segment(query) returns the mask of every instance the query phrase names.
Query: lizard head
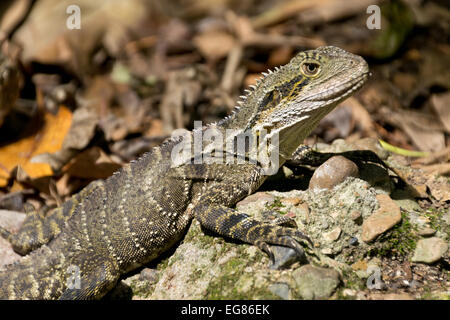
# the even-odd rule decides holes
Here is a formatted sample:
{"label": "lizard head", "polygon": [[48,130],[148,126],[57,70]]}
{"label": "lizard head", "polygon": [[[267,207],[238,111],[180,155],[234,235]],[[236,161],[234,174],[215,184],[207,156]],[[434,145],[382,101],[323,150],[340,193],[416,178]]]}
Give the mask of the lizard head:
{"label": "lizard head", "polygon": [[329,46],[298,53],[289,63],[266,74],[248,93],[243,99],[241,106],[230,119],[230,127],[236,128],[241,125],[245,130],[256,131],[266,130],[268,138],[276,134],[278,135],[279,151],[283,157],[289,157],[316,126],[320,120],[338,104],[362,86],[368,77],[369,73],[368,65],[363,58],[336,47]]}

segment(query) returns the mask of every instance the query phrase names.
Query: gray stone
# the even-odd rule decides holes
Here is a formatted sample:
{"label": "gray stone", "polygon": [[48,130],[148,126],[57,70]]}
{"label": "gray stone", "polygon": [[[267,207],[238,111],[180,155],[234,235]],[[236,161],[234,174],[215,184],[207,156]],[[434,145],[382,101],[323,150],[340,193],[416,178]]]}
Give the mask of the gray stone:
{"label": "gray stone", "polygon": [[274,283],[269,286],[269,291],[276,295],[285,300],[288,300],[289,298],[289,288],[288,284],[281,282],[277,283]]}
{"label": "gray stone", "polygon": [[270,265],[270,269],[275,270],[276,270],[289,267],[291,265],[297,261],[304,259],[304,257],[300,257],[294,249],[288,247],[273,245],[272,244],[271,249],[274,255],[274,263]]}
{"label": "gray stone", "polygon": [[429,264],[433,263],[441,259],[443,255],[447,252],[448,248],[448,244],[442,239],[437,237],[431,237],[433,238],[422,239],[418,241],[412,260],[414,262],[421,262]]}
{"label": "gray stone", "polygon": [[139,279],[140,280],[145,280],[152,284],[157,282],[159,277],[158,276],[158,271],[154,269],[149,268],[145,268],[140,272]]}
{"label": "gray stone", "polygon": [[450,225],[450,211],[446,212],[442,217],[442,220],[448,225]]}
{"label": "gray stone", "polygon": [[421,237],[422,236],[426,237],[434,235],[436,232],[437,231],[429,227],[423,227],[418,229],[418,233]]}
{"label": "gray stone", "polygon": [[336,270],[312,266],[313,265],[305,265],[294,271],[293,276],[297,286],[297,290],[303,299],[326,299],[330,297],[336,289],[340,283],[339,274]]}

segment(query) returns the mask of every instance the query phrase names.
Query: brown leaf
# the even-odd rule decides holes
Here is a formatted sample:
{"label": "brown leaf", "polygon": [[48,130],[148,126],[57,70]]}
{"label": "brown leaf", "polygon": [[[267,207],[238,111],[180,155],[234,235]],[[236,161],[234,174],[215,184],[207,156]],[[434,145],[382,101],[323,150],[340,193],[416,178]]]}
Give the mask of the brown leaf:
{"label": "brown leaf", "polygon": [[450,92],[447,92],[443,94],[436,94],[432,95],[431,100],[431,104],[433,107],[440,121],[444,127],[447,133],[450,133]]}
{"label": "brown leaf", "polygon": [[42,163],[34,163],[30,161],[33,156],[47,152],[57,152],[62,146],[63,140],[69,129],[72,119],[72,113],[66,107],[61,106],[56,116],[49,113],[44,114],[44,123],[36,134],[25,138],[13,143],[0,148],[0,167],[2,172],[0,174],[0,186],[6,186],[10,171],[19,164],[23,169],[32,179],[52,175],[53,173],[50,165]]}
{"label": "brown leaf", "polygon": [[102,179],[106,178],[110,176],[122,166],[116,163],[109,158],[109,156],[104,153],[103,150],[98,147],[93,147],[79,154],[66,165],[62,170],[73,177],[88,179]]}
{"label": "brown leaf", "polygon": [[433,174],[428,180],[426,184],[430,191],[433,197],[439,201],[449,201],[450,199],[450,182],[448,178],[446,177],[435,177]]}
{"label": "brown leaf", "polygon": [[[50,64],[64,64],[77,74],[88,70],[91,63],[90,55],[102,40],[110,52],[115,53],[127,42],[126,30],[136,30],[148,12],[148,4],[143,0],[131,0],[127,1],[105,0],[96,3],[90,0],[79,0],[75,2],[68,0],[41,0],[36,2],[24,23],[14,34],[13,39],[24,46],[23,56],[24,62],[35,61]],[[72,30],[66,27],[66,22],[69,16],[66,12],[67,6],[77,4],[81,9],[81,29]]]}
{"label": "brown leaf", "polygon": [[420,150],[427,151],[437,151],[445,148],[445,139],[443,131],[442,133],[443,127],[439,122],[434,115],[421,112],[415,112],[403,110],[397,111],[380,109],[380,113],[384,116],[386,121],[391,123],[400,128],[406,133]]}

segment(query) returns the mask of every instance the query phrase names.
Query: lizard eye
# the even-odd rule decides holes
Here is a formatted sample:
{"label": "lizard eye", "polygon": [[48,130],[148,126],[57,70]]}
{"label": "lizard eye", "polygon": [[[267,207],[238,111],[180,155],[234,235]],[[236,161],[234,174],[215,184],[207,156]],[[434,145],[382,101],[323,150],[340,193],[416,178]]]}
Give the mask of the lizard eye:
{"label": "lizard eye", "polygon": [[320,67],[318,63],[310,62],[306,62],[301,65],[302,72],[307,76],[313,76],[317,75],[319,71],[319,67]]}

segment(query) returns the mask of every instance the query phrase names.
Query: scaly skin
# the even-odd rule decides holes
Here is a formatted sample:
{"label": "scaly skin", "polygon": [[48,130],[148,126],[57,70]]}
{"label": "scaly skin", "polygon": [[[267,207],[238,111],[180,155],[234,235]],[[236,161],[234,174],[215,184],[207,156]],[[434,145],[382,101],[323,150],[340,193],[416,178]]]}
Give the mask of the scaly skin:
{"label": "scaly skin", "polygon": [[[0,272],[0,298],[8,299],[99,299],[114,287],[120,276],[153,260],[180,240],[191,220],[195,217],[203,227],[224,236],[256,245],[273,258],[270,245],[274,244],[289,247],[303,255],[301,241],[309,239],[297,229],[282,226],[284,220],[272,224],[258,221],[231,208],[240,200],[258,189],[267,177],[261,162],[227,163],[192,163],[193,155],[189,153],[174,164],[172,155],[184,140],[180,137],[171,139],[123,168],[105,181],[95,182],[58,208],[45,215],[41,213],[29,214],[20,232],[14,236],[0,228],[0,233],[12,243],[15,250],[28,255]],[[278,140],[277,148],[268,150],[270,155],[276,154],[277,169],[294,155],[300,155],[294,152],[320,120],[340,102],[362,86],[368,76],[368,66],[362,58],[335,47],[322,47],[315,50],[300,52],[289,64],[270,72],[250,90],[230,117],[190,133],[191,138],[212,128],[222,133],[233,128],[233,134],[225,136],[228,142],[246,131],[266,142]],[[79,271],[79,287],[73,285],[73,270]],[[234,161],[239,157],[238,151],[232,150],[227,153]],[[211,150],[204,144],[200,154],[206,156]],[[244,157],[253,159],[248,149]],[[266,137],[259,134],[263,129],[267,131]]]}

